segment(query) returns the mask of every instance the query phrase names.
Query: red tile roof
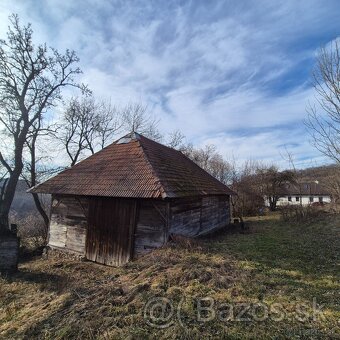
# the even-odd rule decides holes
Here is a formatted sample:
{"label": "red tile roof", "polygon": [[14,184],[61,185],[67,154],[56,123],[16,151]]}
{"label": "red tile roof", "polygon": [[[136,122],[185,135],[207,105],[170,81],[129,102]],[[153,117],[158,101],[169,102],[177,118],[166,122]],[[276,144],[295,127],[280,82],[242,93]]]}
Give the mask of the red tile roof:
{"label": "red tile roof", "polygon": [[31,192],[93,196],[120,197],[147,198],[163,198],[210,195],[230,195],[234,193],[226,186],[213,177],[181,153],[136,133],[132,133],[122,138],[72,167],[63,171],[57,175],[34,187]]}

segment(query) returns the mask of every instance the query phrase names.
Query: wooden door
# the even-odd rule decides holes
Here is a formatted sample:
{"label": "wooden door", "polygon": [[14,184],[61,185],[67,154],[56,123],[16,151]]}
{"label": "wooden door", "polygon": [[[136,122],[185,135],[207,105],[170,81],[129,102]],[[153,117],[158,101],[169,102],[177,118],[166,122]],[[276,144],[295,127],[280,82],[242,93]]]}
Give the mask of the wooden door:
{"label": "wooden door", "polygon": [[128,262],[133,257],[133,237],[136,221],[136,200],[103,198],[92,198],[89,202],[88,227],[86,245],[86,258],[92,261],[108,265],[119,266]]}

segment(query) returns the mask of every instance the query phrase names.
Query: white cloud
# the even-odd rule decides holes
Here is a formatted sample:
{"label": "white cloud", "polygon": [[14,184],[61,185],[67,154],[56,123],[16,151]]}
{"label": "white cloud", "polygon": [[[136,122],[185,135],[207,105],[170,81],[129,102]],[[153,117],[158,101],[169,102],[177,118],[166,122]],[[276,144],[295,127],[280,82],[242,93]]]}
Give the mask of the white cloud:
{"label": "white cloud", "polygon": [[327,159],[322,156],[316,156],[314,152],[309,147],[309,143],[308,138],[301,134],[301,130],[297,131],[284,130],[286,131],[272,131],[262,132],[252,135],[237,137],[223,134],[210,138],[206,139],[199,144],[201,145],[212,144],[216,145],[224,157],[231,159],[235,158],[239,165],[248,160],[260,160],[264,163],[269,165],[274,164],[282,168],[290,167],[287,152],[293,156],[294,166],[298,168],[302,168],[319,164],[327,163]]}
{"label": "white cloud", "polygon": [[[215,141],[222,153],[236,153],[244,158],[255,157],[264,159],[277,158],[287,125],[291,126],[292,135],[298,136],[301,141],[294,149],[300,158],[318,156],[309,144],[302,123],[307,102],[313,99],[313,91],[306,84],[306,76],[301,76],[301,80],[294,79],[294,72],[310,66],[316,47],[332,39],[339,8],[336,1],[326,3],[316,0],[307,2],[285,1],[274,2],[268,1],[227,3],[223,1],[201,4],[189,1],[181,6],[171,2],[153,3],[149,2],[73,1],[48,0],[44,2],[4,0],[0,5],[0,37],[5,34],[7,27],[7,16],[12,12],[18,12],[23,21],[32,21],[35,35],[39,41],[48,41],[48,44],[62,50],[66,48],[75,49],[80,57],[83,71],[82,81],[87,82],[97,96],[111,98],[118,106],[133,101],[142,101],[161,119],[160,127],[164,133],[179,128],[193,141],[201,144]],[[293,80],[281,90],[278,84],[289,72]],[[236,132],[248,129],[257,132],[247,137]]]}
{"label": "white cloud", "polygon": [[164,119],[164,126],[174,126],[179,122],[186,134],[191,138],[197,138],[206,132],[208,134],[228,132],[238,129],[265,128],[288,124],[301,124],[306,115],[306,105],[308,100],[313,100],[313,89],[299,89],[281,97],[275,96],[271,97],[255,89],[249,89],[234,91],[213,101],[203,102],[198,94],[200,90],[194,88],[182,88],[169,93],[168,100],[170,109],[175,115],[167,115]]}

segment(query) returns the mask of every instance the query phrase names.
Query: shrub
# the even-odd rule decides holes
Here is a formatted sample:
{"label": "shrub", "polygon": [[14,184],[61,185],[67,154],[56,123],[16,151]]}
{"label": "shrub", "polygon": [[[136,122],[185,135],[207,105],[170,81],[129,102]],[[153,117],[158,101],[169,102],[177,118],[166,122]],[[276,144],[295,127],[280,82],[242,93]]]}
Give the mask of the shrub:
{"label": "shrub", "polygon": [[297,221],[295,222],[306,221],[318,217],[324,213],[325,213],[325,211],[322,206],[312,205],[303,206],[301,205],[288,205],[284,206],[280,207],[281,218],[285,221]]}
{"label": "shrub", "polygon": [[43,221],[40,217],[34,214],[30,214],[24,217],[20,217],[15,213],[10,216],[10,222],[17,225],[17,231],[20,238],[21,247],[25,251],[33,251],[41,247],[45,246],[47,242],[48,230]]}

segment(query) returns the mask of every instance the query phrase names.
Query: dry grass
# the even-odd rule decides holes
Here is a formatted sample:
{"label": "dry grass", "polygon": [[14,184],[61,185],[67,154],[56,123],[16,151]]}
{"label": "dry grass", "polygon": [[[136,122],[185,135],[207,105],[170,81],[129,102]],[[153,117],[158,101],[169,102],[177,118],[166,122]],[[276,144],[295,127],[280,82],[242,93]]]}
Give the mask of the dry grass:
{"label": "dry grass", "polygon": [[[0,277],[0,338],[79,339],[140,339],[153,338],[157,339],[178,338],[184,339],[213,338],[237,339],[242,338],[325,338],[338,336],[340,312],[339,307],[339,245],[340,217],[331,217],[308,224],[292,225],[273,219],[251,220],[250,232],[243,234],[237,232],[225,232],[193,242],[182,241],[158,250],[122,268],[111,268],[92,263],[54,257],[47,259],[37,258],[21,264],[19,272],[12,277]],[[216,303],[281,303],[290,316],[279,322],[273,320],[244,322],[213,320],[204,323],[196,320],[197,309],[196,300],[202,297],[212,297]],[[175,306],[181,304],[181,319],[184,329],[176,317],[170,327],[163,329],[154,328],[148,325],[143,316],[143,309],[148,299],[159,296],[169,298]],[[313,297],[324,307],[325,319],[297,321],[293,316],[293,304],[300,303],[311,305]]]}

